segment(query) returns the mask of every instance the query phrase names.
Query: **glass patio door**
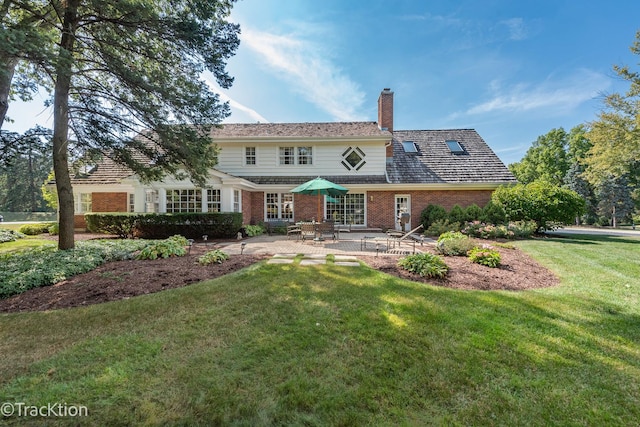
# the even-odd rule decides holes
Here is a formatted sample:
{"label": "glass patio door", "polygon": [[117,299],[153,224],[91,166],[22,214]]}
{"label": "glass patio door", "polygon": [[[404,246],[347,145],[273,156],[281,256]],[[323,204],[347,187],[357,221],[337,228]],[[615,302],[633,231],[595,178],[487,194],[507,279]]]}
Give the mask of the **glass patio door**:
{"label": "glass patio door", "polygon": [[408,223],[405,226],[403,230],[402,225],[399,220],[402,214],[411,213],[410,200],[410,195],[395,195],[395,228],[397,231],[408,231],[412,229],[411,224],[412,218],[410,218]]}

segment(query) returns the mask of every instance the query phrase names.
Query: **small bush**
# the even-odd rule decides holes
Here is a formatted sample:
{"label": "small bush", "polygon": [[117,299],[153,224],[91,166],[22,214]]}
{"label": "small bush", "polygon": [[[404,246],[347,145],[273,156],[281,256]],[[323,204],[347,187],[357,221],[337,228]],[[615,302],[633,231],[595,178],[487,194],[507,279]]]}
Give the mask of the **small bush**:
{"label": "small bush", "polygon": [[48,228],[48,233],[51,235],[58,235],[59,233],[59,224],[57,223],[53,224]]}
{"label": "small bush", "polygon": [[398,265],[402,268],[410,272],[418,274],[423,277],[436,278],[442,278],[448,273],[448,267],[444,261],[439,256],[428,253],[422,253],[407,256],[398,260]]}
{"label": "small bush", "polygon": [[480,218],[475,218],[470,221],[476,221],[488,223],[493,224],[503,224],[506,220],[506,214],[504,209],[501,205],[497,204],[492,201],[489,201],[482,210],[482,214]]}
{"label": "small bush", "polygon": [[460,223],[451,223],[447,218],[443,220],[438,220],[431,224],[426,230],[424,234],[430,236],[438,236],[445,232],[452,231],[460,231]]}
{"label": "small bush", "polygon": [[469,222],[477,220],[481,220],[483,217],[483,209],[478,206],[479,205],[473,204],[468,206],[467,206],[464,212],[465,213],[465,217],[464,218],[461,222]]}
{"label": "small bush", "polygon": [[460,205],[456,204],[450,209],[448,216],[448,218],[451,223],[464,223],[466,219],[466,216],[465,211]]}
{"label": "small bush", "polygon": [[35,223],[33,224],[25,224],[19,227],[18,230],[20,233],[31,236],[40,234],[47,233],[49,228],[54,224],[50,223]]}
{"label": "small bush", "polygon": [[469,255],[468,257],[470,261],[479,264],[483,265],[488,267],[495,268],[499,266],[501,261],[501,257],[498,251],[490,248],[477,247],[469,251]]}
{"label": "small bush", "polygon": [[437,241],[438,243],[449,240],[465,239],[469,237],[458,231],[448,231],[443,233],[439,236],[439,237]]}
{"label": "small bush", "polygon": [[420,220],[425,230],[429,229],[429,228],[434,222],[448,219],[448,215],[444,207],[437,205],[429,204],[421,213]]}
{"label": "small bush", "polygon": [[476,241],[459,232],[448,232],[442,234],[438,240],[435,247],[440,254],[448,256],[466,256],[468,252],[477,246]]}
{"label": "small bush", "polygon": [[198,262],[202,265],[209,265],[215,263],[221,264],[225,260],[229,259],[229,255],[218,249],[214,250],[206,253],[198,258]]}
{"label": "small bush", "polygon": [[498,225],[488,224],[477,221],[469,222],[462,228],[461,232],[469,236],[484,239],[491,239],[504,238],[508,239],[521,238],[528,238],[536,231],[537,227],[535,221],[519,221],[511,222],[507,225]]}
{"label": "small bush", "polygon": [[258,225],[245,225],[244,228],[247,235],[247,236],[252,237],[258,236],[264,234],[265,230],[264,226]]}
{"label": "small bush", "polygon": [[21,233],[17,231],[6,229],[0,229],[0,243],[10,242],[18,240],[18,239],[26,237],[25,234]]}
{"label": "small bush", "polygon": [[160,258],[168,258],[172,256],[184,256],[186,252],[185,246],[189,245],[187,239],[181,236],[172,236],[170,238],[152,243],[143,248],[137,256],[136,259],[141,260],[154,260]]}

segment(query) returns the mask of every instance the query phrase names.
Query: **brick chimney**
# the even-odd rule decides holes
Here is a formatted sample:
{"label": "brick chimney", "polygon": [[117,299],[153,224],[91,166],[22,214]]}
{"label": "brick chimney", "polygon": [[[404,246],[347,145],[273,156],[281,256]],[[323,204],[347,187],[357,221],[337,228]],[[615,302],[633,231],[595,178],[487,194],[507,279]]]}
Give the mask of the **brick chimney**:
{"label": "brick chimney", "polygon": [[[388,132],[393,132],[393,93],[389,88],[385,88],[381,93],[378,100],[378,124],[380,129],[390,131]],[[386,148],[386,160],[388,164],[393,161],[393,145],[390,141]]]}
{"label": "brick chimney", "polygon": [[385,88],[381,93],[378,100],[378,124],[381,129],[385,129],[389,131],[389,132],[393,132],[393,93],[389,88]]}

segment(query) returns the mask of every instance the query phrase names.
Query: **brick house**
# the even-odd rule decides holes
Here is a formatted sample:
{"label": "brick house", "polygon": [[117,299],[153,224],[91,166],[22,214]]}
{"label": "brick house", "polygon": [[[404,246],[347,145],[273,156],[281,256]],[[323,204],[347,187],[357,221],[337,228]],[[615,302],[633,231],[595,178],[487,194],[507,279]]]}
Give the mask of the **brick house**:
{"label": "brick house", "polygon": [[205,188],[197,188],[190,181],[168,177],[161,181],[148,184],[141,183],[131,171],[106,160],[98,164],[88,173],[72,180],[76,205],[76,228],[85,227],[83,213],[89,212],[242,212],[244,224],[275,220],[297,221],[315,219],[318,202],[316,196],[294,195],[289,191],[297,185],[319,176],[348,188],[350,192],[335,200],[322,200],[324,217],[333,217],[338,224],[350,224],[355,228],[399,228],[398,215],[406,211],[411,214],[410,229],[418,224],[421,211],[429,204],[440,204],[449,209],[456,204],[466,206],[474,203],[482,207],[489,201],[492,191],[500,185],[515,183],[515,178],[475,130],[469,129],[439,130],[395,130],[393,124],[393,91],[384,88],[378,100],[378,122],[226,124],[212,130],[212,138],[220,149],[218,165],[212,170]]}

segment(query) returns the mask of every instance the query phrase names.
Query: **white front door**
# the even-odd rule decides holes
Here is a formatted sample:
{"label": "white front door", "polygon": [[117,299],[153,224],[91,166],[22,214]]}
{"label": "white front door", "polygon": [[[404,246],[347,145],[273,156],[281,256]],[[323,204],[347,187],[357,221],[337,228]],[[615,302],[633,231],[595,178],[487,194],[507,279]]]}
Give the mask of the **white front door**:
{"label": "white front door", "polygon": [[405,224],[403,230],[403,224],[400,223],[401,215],[404,213],[411,213],[410,199],[410,195],[395,195],[395,218],[396,230],[401,231],[408,231],[412,229],[411,224],[412,218],[409,218],[409,222]]}

